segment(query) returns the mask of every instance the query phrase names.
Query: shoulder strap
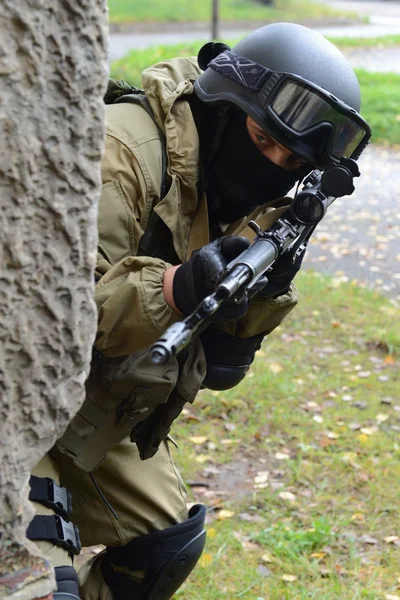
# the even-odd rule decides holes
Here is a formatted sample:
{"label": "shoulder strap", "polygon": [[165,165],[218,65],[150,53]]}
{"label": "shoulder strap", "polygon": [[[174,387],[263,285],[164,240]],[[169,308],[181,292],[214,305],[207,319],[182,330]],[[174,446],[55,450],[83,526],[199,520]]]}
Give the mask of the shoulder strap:
{"label": "shoulder strap", "polygon": [[117,80],[109,79],[106,93],[104,97],[105,104],[114,104],[124,102],[139,104],[150,116],[158,129],[162,148],[162,171],[160,196],[161,200],[165,195],[167,191],[167,163],[166,140],[165,136],[158,124],[153,111],[144,90],[135,86],[132,86],[123,80]]}
{"label": "shoulder strap", "polygon": [[[133,86],[122,80],[117,80],[109,79],[107,91],[104,97],[105,104],[114,104],[124,102],[128,102],[138,104],[146,111],[153,120],[158,130],[162,148],[162,171],[160,195],[160,200],[167,194],[167,162],[166,139],[164,134],[158,124],[151,106],[143,89]],[[173,248],[172,237],[168,228],[152,208],[146,230],[139,243],[139,255],[143,255],[156,257],[171,263],[178,264],[179,260]]]}

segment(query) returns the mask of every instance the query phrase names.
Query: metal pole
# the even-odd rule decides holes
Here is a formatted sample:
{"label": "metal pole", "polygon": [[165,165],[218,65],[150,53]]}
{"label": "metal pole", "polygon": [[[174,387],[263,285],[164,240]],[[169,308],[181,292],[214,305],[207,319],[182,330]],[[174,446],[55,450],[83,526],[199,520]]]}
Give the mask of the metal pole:
{"label": "metal pole", "polygon": [[219,0],[212,0],[212,30],[211,34],[212,40],[217,40],[219,37]]}

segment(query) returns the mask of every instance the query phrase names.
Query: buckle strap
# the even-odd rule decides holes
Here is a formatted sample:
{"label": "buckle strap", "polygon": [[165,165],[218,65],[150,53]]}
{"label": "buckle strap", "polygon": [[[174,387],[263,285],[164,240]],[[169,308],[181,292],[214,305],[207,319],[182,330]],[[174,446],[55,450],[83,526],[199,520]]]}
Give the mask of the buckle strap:
{"label": "buckle strap", "polygon": [[71,493],[64,487],[59,486],[54,480],[48,477],[39,477],[32,475],[29,482],[31,488],[29,496],[29,500],[38,502],[47,507],[53,510],[67,521],[71,519],[72,508]]}
{"label": "buckle strap", "polygon": [[80,554],[81,546],[78,528],[72,523],[65,520],[60,516],[56,515],[47,516],[41,515],[36,515],[31,522],[26,533],[27,538],[33,541],[52,541],[54,544],[64,548],[74,555]]}

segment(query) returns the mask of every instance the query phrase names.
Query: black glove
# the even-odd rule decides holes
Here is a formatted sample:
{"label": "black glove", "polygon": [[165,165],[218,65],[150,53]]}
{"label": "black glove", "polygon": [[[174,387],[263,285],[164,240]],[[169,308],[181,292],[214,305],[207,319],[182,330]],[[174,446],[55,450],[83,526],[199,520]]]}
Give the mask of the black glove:
{"label": "black glove", "polygon": [[[245,238],[234,236],[225,236],[214,241],[193,252],[189,260],[182,264],[176,272],[173,281],[173,297],[177,308],[184,316],[192,313],[200,302],[214,291],[217,283],[228,263],[248,248],[250,242]],[[213,321],[224,320],[236,320],[240,318],[246,313],[248,306],[247,298],[243,298],[242,302],[236,303],[227,301],[216,313],[213,317]]]}
{"label": "black glove", "polygon": [[199,336],[202,343],[207,363],[207,370],[205,378],[203,382],[203,387],[214,390],[224,390],[229,389],[237,385],[243,379],[255,357],[255,353],[260,347],[265,334],[263,333],[247,338],[243,338],[235,337],[209,327]]}
{"label": "black glove", "polygon": [[272,297],[276,298],[288,292],[291,283],[294,278],[300,269],[305,253],[305,247],[300,254],[298,254],[293,261],[293,254],[289,251],[278,257],[278,258],[269,270],[264,273],[268,280],[268,283],[258,292],[258,296],[264,298]]}

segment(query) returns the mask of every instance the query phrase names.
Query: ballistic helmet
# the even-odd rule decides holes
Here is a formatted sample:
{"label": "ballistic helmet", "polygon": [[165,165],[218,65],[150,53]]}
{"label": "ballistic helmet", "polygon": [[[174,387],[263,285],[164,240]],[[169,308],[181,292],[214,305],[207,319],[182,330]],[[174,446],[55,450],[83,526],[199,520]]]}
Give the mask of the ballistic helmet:
{"label": "ballistic helmet", "polygon": [[247,36],[231,49],[227,45],[210,42],[199,51],[198,62],[204,73],[194,82],[195,93],[201,101],[211,104],[231,103],[241,109],[272,137],[316,167],[323,168],[330,164],[339,162],[342,156],[357,158],[365,147],[370,136],[369,126],[359,114],[360,106],[360,87],[355,73],[339,50],[323,36],[301,25],[290,23],[275,23],[260,28]]}

